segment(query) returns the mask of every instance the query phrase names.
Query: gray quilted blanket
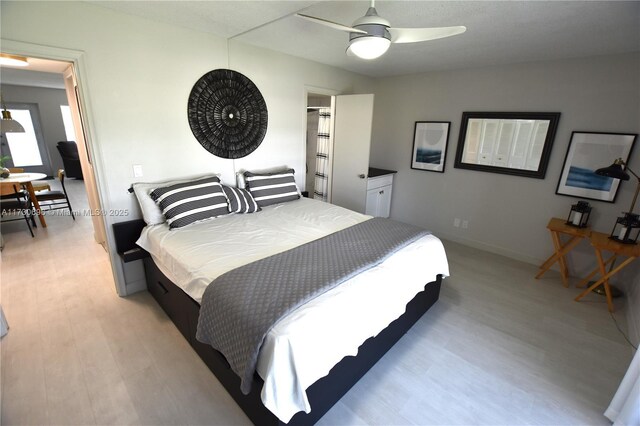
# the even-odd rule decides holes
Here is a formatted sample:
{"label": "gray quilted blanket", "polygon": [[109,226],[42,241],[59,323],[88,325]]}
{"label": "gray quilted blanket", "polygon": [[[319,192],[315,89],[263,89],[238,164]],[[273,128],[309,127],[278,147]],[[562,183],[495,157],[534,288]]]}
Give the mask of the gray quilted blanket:
{"label": "gray quilted blanket", "polygon": [[225,356],[234,372],[241,378],[241,391],[245,394],[249,393],[261,345],[267,333],[279,320],[300,306],[354,276],[382,262],[391,254],[428,233],[421,228],[387,219],[374,218],[295,248],[254,262],[223,274],[209,285],[203,295],[196,336],[199,341],[211,345]]}

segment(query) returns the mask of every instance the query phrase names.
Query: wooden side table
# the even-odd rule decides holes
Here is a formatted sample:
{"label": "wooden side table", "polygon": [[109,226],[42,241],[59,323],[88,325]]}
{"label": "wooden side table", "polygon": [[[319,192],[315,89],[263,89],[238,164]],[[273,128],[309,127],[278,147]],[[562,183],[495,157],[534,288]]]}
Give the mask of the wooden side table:
{"label": "wooden side table", "polygon": [[[627,266],[640,256],[640,245],[632,244],[623,244],[609,238],[608,234],[597,232],[592,232],[590,238],[591,245],[594,247],[598,263],[598,269],[592,272],[581,284],[585,283],[599,271],[602,277],[574,299],[578,301],[599,286],[604,285],[609,312],[614,312],[610,287],[608,280]],[[606,265],[613,262],[619,256],[623,256],[627,258],[616,267],[607,272]],[[601,251],[608,251],[614,253],[611,257],[605,261]]]}
{"label": "wooden side table", "polygon": [[[549,270],[554,263],[558,262],[564,286],[569,287],[568,275],[569,276],[568,270],[564,256],[568,253],[584,238],[589,238],[591,231],[589,228],[578,228],[573,226],[567,225],[565,219],[553,218],[548,223],[547,228],[550,231],[555,250],[554,254],[549,257],[540,267],[540,271],[534,278],[539,279],[545,272]],[[570,238],[567,242],[563,244],[561,238],[562,234],[569,236]]]}

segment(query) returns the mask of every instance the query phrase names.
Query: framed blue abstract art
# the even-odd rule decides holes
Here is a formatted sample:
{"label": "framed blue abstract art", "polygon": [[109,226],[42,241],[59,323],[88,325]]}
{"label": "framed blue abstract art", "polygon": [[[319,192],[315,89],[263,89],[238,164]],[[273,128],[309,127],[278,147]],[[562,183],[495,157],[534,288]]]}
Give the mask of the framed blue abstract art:
{"label": "framed blue abstract art", "polygon": [[628,163],[637,135],[634,134],[586,132],[578,131],[573,131],[558,184],[556,194],[565,195],[614,203],[621,180],[598,175],[594,172],[600,168],[605,167],[613,163],[616,159],[621,158]]}
{"label": "framed blue abstract art", "polygon": [[415,123],[411,168],[413,169],[430,171],[443,173],[444,171],[450,124],[452,123],[443,121],[421,121]]}

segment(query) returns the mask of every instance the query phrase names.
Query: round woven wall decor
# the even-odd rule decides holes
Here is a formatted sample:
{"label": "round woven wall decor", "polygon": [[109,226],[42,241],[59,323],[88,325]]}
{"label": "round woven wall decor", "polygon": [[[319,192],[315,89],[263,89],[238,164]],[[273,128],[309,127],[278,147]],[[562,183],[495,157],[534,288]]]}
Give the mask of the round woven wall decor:
{"label": "round woven wall decor", "polygon": [[188,102],[188,119],[192,132],[201,145],[209,152],[219,157],[232,159],[245,157],[255,150],[262,142],[266,133],[268,120],[268,113],[265,101],[260,92],[253,82],[243,74],[227,69],[218,69],[209,72],[201,77],[196,83],[191,91]]}

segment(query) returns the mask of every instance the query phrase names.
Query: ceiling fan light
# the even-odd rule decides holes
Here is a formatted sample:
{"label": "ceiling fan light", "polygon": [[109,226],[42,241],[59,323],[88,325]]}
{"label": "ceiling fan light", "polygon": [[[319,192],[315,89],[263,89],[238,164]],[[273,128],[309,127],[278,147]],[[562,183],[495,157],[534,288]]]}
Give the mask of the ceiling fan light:
{"label": "ceiling fan light", "polygon": [[352,54],[362,59],[370,60],[375,59],[383,55],[389,49],[391,42],[389,39],[383,37],[369,36],[355,38],[351,41],[347,51],[348,54]]}

